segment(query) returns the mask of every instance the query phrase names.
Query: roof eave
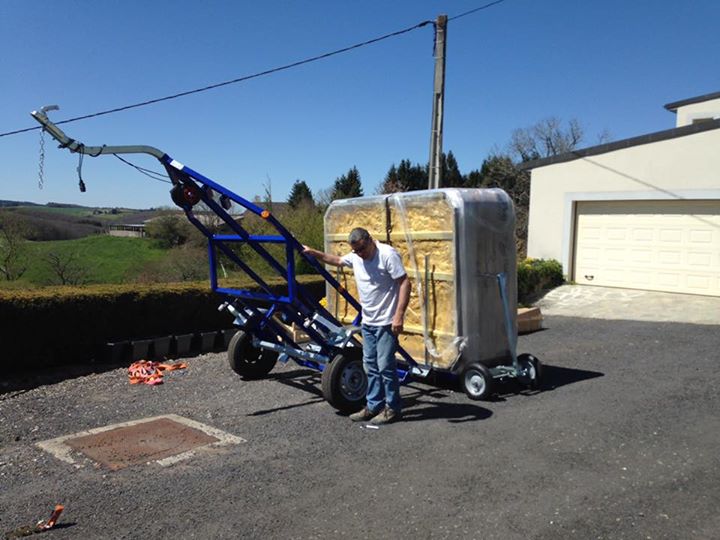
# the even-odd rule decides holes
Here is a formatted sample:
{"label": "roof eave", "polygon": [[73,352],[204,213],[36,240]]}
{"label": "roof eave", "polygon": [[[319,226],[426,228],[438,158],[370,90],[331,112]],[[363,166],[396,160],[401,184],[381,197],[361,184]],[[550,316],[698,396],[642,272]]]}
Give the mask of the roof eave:
{"label": "roof eave", "polygon": [[720,98],[720,92],[716,92],[707,94],[669,103],[664,106],[665,109],[672,112],[676,112],[679,107],[680,107],[703,102],[715,99]]}
{"label": "roof eave", "polygon": [[571,161],[582,158],[646,144],[677,138],[720,128],[720,118],[714,120],[661,131],[613,142],[577,150],[562,154],[520,164],[520,169],[530,170],[554,164]]}

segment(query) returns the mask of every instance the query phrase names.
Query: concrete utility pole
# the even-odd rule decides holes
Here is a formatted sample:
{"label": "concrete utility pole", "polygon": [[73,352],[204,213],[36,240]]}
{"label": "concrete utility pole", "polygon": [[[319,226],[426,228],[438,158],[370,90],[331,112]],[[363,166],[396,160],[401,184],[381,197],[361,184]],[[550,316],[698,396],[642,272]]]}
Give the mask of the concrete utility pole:
{"label": "concrete utility pole", "polygon": [[447,15],[439,15],[436,22],[435,43],[435,65],[433,99],[432,121],[429,166],[429,189],[435,189],[440,187],[442,182],[441,155],[442,151],[443,118],[446,52],[447,26]]}

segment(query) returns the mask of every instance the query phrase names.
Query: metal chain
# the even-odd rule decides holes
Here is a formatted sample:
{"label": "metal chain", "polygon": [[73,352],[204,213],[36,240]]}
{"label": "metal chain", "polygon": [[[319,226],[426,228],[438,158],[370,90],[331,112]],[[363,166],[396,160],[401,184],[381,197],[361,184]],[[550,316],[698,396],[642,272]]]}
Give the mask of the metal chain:
{"label": "metal chain", "polygon": [[44,186],[44,168],[45,150],[45,146],[44,135],[45,131],[43,128],[40,132],[39,160],[38,183],[38,187],[41,191]]}

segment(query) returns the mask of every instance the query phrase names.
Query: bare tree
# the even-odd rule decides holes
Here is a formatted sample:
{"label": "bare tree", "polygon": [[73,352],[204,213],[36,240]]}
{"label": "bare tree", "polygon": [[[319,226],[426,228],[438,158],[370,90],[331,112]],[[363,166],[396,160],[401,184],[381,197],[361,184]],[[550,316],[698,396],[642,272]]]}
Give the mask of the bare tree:
{"label": "bare tree", "polygon": [[314,200],[317,207],[324,209],[328,207],[331,203],[333,199],[332,198],[333,192],[334,190],[332,186],[324,189],[317,190],[314,195]]}
{"label": "bare tree", "polygon": [[26,240],[27,228],[23,220],[11,213],[5,212],[0,213],[0,272],[6,280],[11,281],[18,279],[24,274],[27,268],[26,259]]}
{"label": "bare tree", "polygon": [[74,252],[63,254],[53,252],[49,252],[46,256],[46,261],[61,285],[82,285],[86,283],[88,278],[88,272],[87,268],[80,264],[78,254]]}
{"label": "bare tree", "polygon": [[575,149],[584,138],[584,130],[577,118],[568,121],[565,128],[558,117],[551,117],[540,121],[530,127],[513,130],[509,146],[511,154],[522,162],[549,157],[569,152]]}
{"label": "bare tree", "polygon": [[612,136],[611,132],[607,129],[603,129],[597,136],[597,144],[599,145],[608,143],[612,140]]}

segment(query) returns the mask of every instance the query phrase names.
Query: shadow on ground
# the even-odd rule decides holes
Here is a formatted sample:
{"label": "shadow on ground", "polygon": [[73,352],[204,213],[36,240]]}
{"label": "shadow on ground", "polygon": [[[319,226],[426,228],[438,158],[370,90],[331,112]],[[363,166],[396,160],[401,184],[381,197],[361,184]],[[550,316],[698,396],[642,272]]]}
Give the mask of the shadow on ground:
{"label": "shadow on ground", "polygon": [[[404,386],[402,394],[404,410],[403,421],[442,419],[455,423],[487,419],[494,414],[478,402],[466,398],[466,402],[458,403],[450,400],[453,392],[461,392],[457,376],[434,372],[424,379],[414,378]],[[553,390],[567,385],[604,376],[604,373],[544,364],[540,388],[536,389],[527,388],[514,379],[496,383],[496,394],[486,402],[500,402],[517,395],[527,396]],[[297,403],[271,409],[256,411],[249,415],[257,416],[314,404],[324,400],[320,386],[321,374],[311,369],[297,369],[290,371],[269,374],[268,378],[311,395],[310,399]]]}
{"label": "shadow on ground", "polygon": [[419,387],[415,385],[406,386],[412,392],[405,392],[403,396],[403,421],[415,421],[443,419],[451,423],[462,423],[471,421],[484,420],[492,416],[492,411],[469,399],[465,402],[459,403],[445,400],[450,398],[451,394],[445,390],[429,387]]}
{"label": "shadow on ground", "polygon": [[495,400],[502,401],[511,396],[516,395],[532,395],[543,392],[552,391],[567,385],[604,376],[604,373],[592,371],[549,365],[542,365],[542,375],[539,388],[535,389],[531,389],[523,386],[520,382],[515,379],[503,382],[498,385]]}
{"label": "shadow on ground", "polygon": [[27,392],[41,386],[55,384],[67,380],[94,374],[99,374],[122,367],[127,367],[130,363],[95,363],[91,364],[81,364],[42,368],[8,374],[7,379],[0,381],[0,399],[11,397]]}

